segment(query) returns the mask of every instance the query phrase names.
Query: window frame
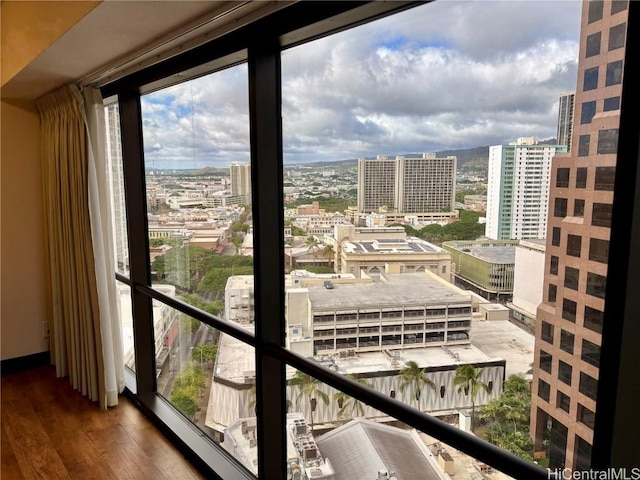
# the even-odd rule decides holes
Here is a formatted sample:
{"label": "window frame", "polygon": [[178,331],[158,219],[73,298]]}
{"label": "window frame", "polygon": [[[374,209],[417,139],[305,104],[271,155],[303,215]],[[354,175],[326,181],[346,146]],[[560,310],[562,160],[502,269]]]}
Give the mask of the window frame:
{"label": "window frame", "polygon": [[[131,287],[135,333],[136,365],[135,384],[128,377],[127,394],[133,396],[140,408],[155,419],[167,434],[198,468],[215,478],[228,478],[224,470],[234,471],[234,462],[220,447],[206,451],[213,456],[204,459],[202,447],[208,442],[156,395],[151,302],[155,299],[255,346],[263,379],[266,372],[276,372],[277,389],[265,388],[263,382],[257,382],[257,396],[264,402],[260,412],[269,407],[282,414],[283,366],[285,362],[441,440],[511,475],[529,478],[547,478],[547,472],[486,442],[444,425],[431,417],[314,364],[265,339],[282,334],[278,327],[272,334],[262,332],[254,337],[221,320],[150,288],[144,169],[140,99],[144,87],[159,88],[174,75],[247,48],[250,68],[257,76],[249,89],[254,102],[259,91],[280,98],[279,55],[283,49],[419,5],[424,2],[300,2],[195,48],[101,86],[103,98],[118,95],[122,136],[127,212],[127,226],[131,267],[129,278],[116,273],[115,278]],[[594,467],[609,465],[615,452],[625,452],[624,432],[633,432],[634,422],[616,416],[617,406],[634,396],[611,393],[635,387],[618,382],[621,365],[633,365],[633,350],[623,340],[630,330],[639,332],[628,309],[639,300],[626,297],[626,289],[640,274],[629,266],[639,257],[632,247],[637,221],[624,211],[628,204],[640,201],[635,186],[638,176],[639,119],[634,117],[638,104],[638,94],[632,90],[639,77],[625,62],[618,154],[623,150],[632,160],[616,171],[616,192],[612,211],[611,248],[617,258],[628,259],[609,266],[611,281],[607,281],[605,318],[624,318],[617,322],[604,321],[601,368],[610,372],[598,384],[599,407],[596,415],[592,463]],[[259,412],[259,475],[263,478],[281,478],[285,468],[284,420],[276,414],[266,442],[264,416]],[[260,167],[252,167],[252,178],[257,180],[259,171],[267,171],[267,178],[277,178],[272,187],[263,179],[255,183],[266,187],[260,198],[281,194],[282,178],[277,175],[282,165],[280,136]],[[280,245],[282,233],[279,222],[271,230],[266,223],[282,216],[282,210],[272,208],[272,214],[266,208],[255,234],[264,245]],[[638,34],[630,26],[640,10],[630,2],[625,56],[632,58],[640,49]],[[261,132],[271,131],[261,120],[272,119],[278,107],[273,102],[261,112],[257,112],[255,102],[250,107],[253,125]],[[284,300],[281,282],[259,282],[255,289],[266,288],[261,294],[276,292],[274,306]],[[255,275],[262,278],[266,266],[281,260],[281,250],[271,262],[268,255],[258,253]],[[284,319],[280,317],[268,324],[281,325]],[[224,61],[239,62],[238,57]]]}

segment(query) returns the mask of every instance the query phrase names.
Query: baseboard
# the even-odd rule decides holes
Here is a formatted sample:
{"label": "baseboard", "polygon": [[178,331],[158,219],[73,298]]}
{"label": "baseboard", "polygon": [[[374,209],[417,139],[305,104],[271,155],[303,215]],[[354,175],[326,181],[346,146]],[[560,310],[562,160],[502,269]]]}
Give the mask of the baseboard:
{"label": "baseboard", "polygon": [[32,369],[44,366],[50,366],[50,351],[33,354],[4,360],[0,361],[0,375],[3,376],[23,372]]}

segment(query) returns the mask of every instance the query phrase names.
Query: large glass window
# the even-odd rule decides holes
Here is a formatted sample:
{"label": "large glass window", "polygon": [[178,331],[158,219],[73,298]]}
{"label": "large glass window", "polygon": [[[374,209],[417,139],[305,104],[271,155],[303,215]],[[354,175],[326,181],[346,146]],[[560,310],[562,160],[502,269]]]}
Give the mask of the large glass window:
{"label": "large glass window", "polygon": [[[456,173],[456,162],[434,153],[401,154],[420,151],[427,145],[439,151],[463,145],[477,135],[468,120],[477,116],[487,125],[508,116],[505,128],[518,119],[522,111],[502,106],[495,118],[477,93],[493,86],[496,78],[511,79],[497,71],[483,84],[489,62],[476,71],[451,49],[455,42],[433,37],[422,25],[443,7],[434,4],[292,48],[282,52],[282,150],[285,222],[279,226],[286,244],[282,253],[270,248],[261,252],[284,260],[284,318],[271,318],[257,310],[254,296],[252,191],[249,134],[248,69],[243,63],[145,95],[142,102],[151,287],[167,299],[177,299],[251,333],[259,319],[272,325],[284,321],[286,347],[295,353],[345,375],[358,371],[354,379],[429,413],[459,406],[473,394],[436,375],[420,374],[438,384],[423,384],[421,392],[436,391],[436,396],[414,396],[411,385],[400,378],[378,380],[353,365],[379,357],[400,374],[414,358],[420,371],[420,351],[445,349],[454,360],[471,342],[471,304],[462,298],[459,305],[424,306],[425,299],[435,291],[424,279],[436,274],[442,278],[433,283],[441,288],[454,264],[429,267],[385,262],[364,266],[349,262],[349,255],[408,250],[425,252],[441,243],[452,222],[465,221],[470,212],[456,214],[455,174],[484,195],[480,174],[469,167]],[[257,453],[256,384],[256,348],[154,298],[152,306],[157,392],[216,443],[222,443],[250,472],[257,473],[257,457],[243,457],[242,441]],[[286,398],[293,423],[300,438],[329,431],[355,417],[384,417],[379,411],[321,383],[310,395],[301,371],[286,367]],[[457,88],[453,97],[444,73],[466,71],[474,93],[458,109],[453,105],[465,89]],[[548,453],[559,466],[567,428],[552,419],[552,434],[557,441]],[[414,222],[396,230],[393,238],[375,238],[369,228]],[[578,303],[562,297],[562,318],[576,323]],[[482,377],[487,386],[476,404],[480,408],[504,376]],[[564,287],[578,290],[579,268],[565,267]],[[301,451],[301,460],[321,464],[322,445]],[[581,236],[567,235],[566,253],[580,256]],[[553,214],[563,219],[568,213],[568,198],[555,198]],[[589,124],[596,112],[596,101],[582,104],[581,121]],[[564,383],[571,384],[572,366],[559,360],[557,375]],[[612,134],[598,134],[598,153],[611,153]],[[560,349],[573,351],[574,335],[562,329]],[[597,68],[584,75],[585,89],[598,88]],[[558,170],[557,187],[569,188],[570,169]],[[602,18],[602,2],[591,2],[589,12],[592,22]],[[576,188],[586,188],[587,168],[576,168]],[[587,56],[598,54],[602,38],[587,40]],[[551,373],[552,355],[541,351],[539,367]],[[556,405],[567,412],[572,399],[558,391]],[[589,155],[589,135],[580,135],[579,156]],[[604,213],[594,204],[591,224],[602,225]],[[543,322],[543,338],[553,343],[553,324]],[[549,401],[550,385],[538,380],[539,395]],[[584,214],[584,200],[576,199],[572,211],[575,217]],[[561,245],[561,229],[553,226],[551,245]],[[397,285],[404,305],[389,307]],[[416,305],[404,303],[406,292],[416,289]],[[596,328],[598,317],[585,311],[585,322]],[[557,287],[549,283],[548,301],[556,302]],[[550,273],[558,274],[558,256],[550,263]],[[365,179],[376,185],[366,196]],[[402,195],[392,190],[400,183],[406,187]],[[366,293],[358,292],[359,284],[366,285]],[[265,233],[256,234],[256,240],[264,241]],[[514,85],[500,85],[500,93]],[[444,75],[431,75],[436,67]],[[467,43],[466,55],[475,50]],[[467,80],[456,74],[455,82]],[[384,283],[384,289],[369,288]]]}

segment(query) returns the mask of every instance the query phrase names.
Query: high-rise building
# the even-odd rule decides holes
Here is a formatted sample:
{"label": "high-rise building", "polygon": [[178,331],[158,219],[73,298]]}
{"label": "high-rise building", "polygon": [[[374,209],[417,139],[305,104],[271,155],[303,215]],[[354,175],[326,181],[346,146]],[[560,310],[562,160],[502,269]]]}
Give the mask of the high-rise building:
{"label": "high-rise building", "polygon": [[515,239],[542,239],[546,237],[548,203],[551,166],[551,161],[555,153],[568,151],[565,145],[550,145],[536,143],[532,137],[523,137],[507,145],[490,146],[489,154],[487,204],[487,217],[485,235],[489,238],[498,240]]}
{"label": "high-rise building", "polygon": [[247,204],[251,204],[251,172],[250,165],[244,165],[232,164],[230,168],[231,196],[243,196]]}
{"label": "high-rise building", "polygon": [[557,145],[566,145],[569,152],[570,150],[572,134],[572,128],[574,112],[574,107],[575,93],[566,93],[561,95],[559,101],[557,135]]}
{"label": "high-rise building", "polygon": [[622,84],[622,69],[625,53],[626,24],[628,13],[626,1],[587,1],[583,2],[573,134],[571,153],[558,155],[553,159],[543,295],[543,300],[537,311],[534,370],[532,390],[531,430],[536,451],[542,451],[545,432],[549,430],[549,467],[585,470],[590,469],[599,374],[599,366],[615,170]]}
{"label": "high-rise building", "polygon": [[389,212],[398,213],[414,213],[450,211],[454,209],[455,199],[456,156],[437,158],[435,153],[425,153],[420,157],[412,157],[398,156],[394,159],[390,159],[386,156],[380,155],[375,159],[359,158],[358,163],[358,212],[373,212],[382,208]]}

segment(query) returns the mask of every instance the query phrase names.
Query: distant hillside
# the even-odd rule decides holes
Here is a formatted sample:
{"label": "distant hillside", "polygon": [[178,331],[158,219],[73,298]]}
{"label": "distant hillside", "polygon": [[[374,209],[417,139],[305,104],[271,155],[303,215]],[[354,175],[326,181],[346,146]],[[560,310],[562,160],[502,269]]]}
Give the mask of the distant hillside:
{"label": "distant hillside", "polygon": [[[486,163],[488,159],[489,146],[485,146],[483,147],[477,147],[466,149],[447,150],[436,152],[438,157],[453,155],[457,157],[458,169],[468,162],[480,160]],[[347,160],[314,162],[302,164],[306,167],[352,167],[357,165],[357,159],[345,159]],[[398,153],[400,154],[389,155],[390,159],[397,155],[403,155],[409,157],[415,156],[418,154],[414,154]],[[295,164],[290,164],[286,166],[292,166]]]}

